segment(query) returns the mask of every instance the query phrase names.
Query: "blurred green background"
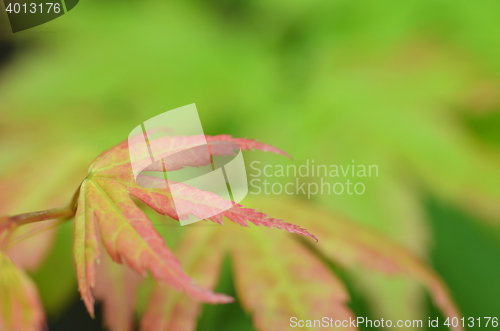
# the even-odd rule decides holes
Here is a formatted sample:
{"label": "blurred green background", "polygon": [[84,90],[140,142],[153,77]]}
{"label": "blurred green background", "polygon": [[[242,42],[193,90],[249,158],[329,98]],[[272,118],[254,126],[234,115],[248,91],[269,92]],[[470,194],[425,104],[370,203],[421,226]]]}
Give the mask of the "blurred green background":
{"label": "blurred green background", "polygon": [[[47,24],[15,35],[7,32],[5,17],[0,15],[2,61],[0,71],[0,214],[12,214],[58,206],[69,199],[95,156],[123,140],[138,123],[174,108],[195,102],[206,134],[229,134],[273,144],[291,154],[297,166],[314,159],[317,164],[377,164],[380,176],[365,179],[366,191],[363,195],[315,195],[311,201],[380,231],[414,251],[431,264],[446,281],[464,316],[500,316],[500,63],[500,2],[494,0],[474,2],[462,0],[351,1],[343,0],[230,0],[112,1],[82,0],[71,12]],[[364,274],[344,274],[353,298],[353,308],[357,314],[402,318],[437,314],[423,291],[411,281],[387,279]],[[55,329],[67,318],[67,305],[78,297],[71,259],[71,225],[64,226],[59,232],[54,251],[33,274],[40,286],[43,300]],[[201,318],[199,330],[252,330],[250,320],[237,304],[206,308]],[[246,153],[247,163],[257,159],[264,164],[293,164],[288,160],[264,152]],[[231,277],[228,264],[219,289],[231,294]],[[51,275],[54,271],[62,274],[56,283]]]}

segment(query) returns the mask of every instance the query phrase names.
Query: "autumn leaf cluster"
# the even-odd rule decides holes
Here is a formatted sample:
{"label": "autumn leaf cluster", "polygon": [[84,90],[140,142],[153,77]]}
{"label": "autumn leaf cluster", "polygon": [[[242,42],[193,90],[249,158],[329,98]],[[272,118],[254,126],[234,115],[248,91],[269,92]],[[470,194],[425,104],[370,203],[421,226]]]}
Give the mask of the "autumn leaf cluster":
{"label": "autumn leaf cluster", "polygon": [[[202,303],[219,304],[233,302],[233,297],[213,292],[224,257],[228,254],[232,261],[238,297],[258,330],[279,330],[286,329],[290,315],[305,319],[326,316],[341,320],[355,317],[349,306],[349,294],[342,280],[324,263],[321,256],[345,268],[362,268],[391,275],[402,275],[417,280],[429,290],[436,304],[446,316],[459,316],[457,308],[439,277],[405,249],[361,227],[306,204],[288,200],[259,201],[258,205],[273,209],[282,219],[273,218],[261,212],[236,204],[228,210],[220,209],[222,198],[189,186],[183,187],[176,195],[194,216],[208,208],[218,212],[202,223],[210,222],[215,226],[188,226],[176,248],[176,257],[138,202],[171,219],[178,219],[169,186],[139,185],[133,175],[129,153],[130,141],[120,144],[103,153],[92,163],[69,208],[75,212],[74,218],[61,212],[59,220],[74,219],[74,257],[80,294],[90,315],[94,317],[94,299],[102,301],[107,327],[113,331],[131,330],[134,322],[135,303],[138,287],[150,277],[157,283],[150,292],[149,303],[143,313],[140,325],[142,330],[195,330]],[[13,255],[21,267],[28,263],[16,250],[16,232],[24,228],[16,222],[20,217],[3,217],[2,222],[2,252],[0,256],[0,291],[1,295],[0,324],[3,330],[42,330],[45,318],[35,285],[26,273],[12,262],[8,255]],[[237,143],[242,150],[256,149],[288,155],[275,147],[251,140],[219,135],[206,138],[214,155],[231,154],[233,150],[224,147],[224,143]],[[171,137],[161,142],[163,157],[191,148],[189,137]],[[193,158],[170,166],[200,166],[200,159]],[[253,225],[284,230],[288,232],[259,229]],[[281,219],[297,222],[307,229],[286,222]],[[153,182],[159,179],[153,176],[145,179]],[[225,218],[230,223],[222,226]],[[19,250],[27,248],[20,245]]]}

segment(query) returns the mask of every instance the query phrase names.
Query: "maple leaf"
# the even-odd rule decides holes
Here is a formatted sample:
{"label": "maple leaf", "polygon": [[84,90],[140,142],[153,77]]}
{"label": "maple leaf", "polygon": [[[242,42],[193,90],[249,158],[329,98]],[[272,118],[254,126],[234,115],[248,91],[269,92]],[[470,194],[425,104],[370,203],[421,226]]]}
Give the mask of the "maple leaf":
{"label": "maple leaf", "polygon": [[[348,306],[350,298],[343,283],[318,256],[317,249],[324,256],[347,270],[356,270],[360,266],[388,275],[400,274],[417,280],[429,290],[436,305],[446,317],[460,317],[458,310],[442,280],[433,271],[406,249],[371,231],[321,210],[310,204],[293,200],[281,200],[263,201],[257,198],[258,205],[278,214],[305,224],[319,233],[320,242],[312,247],[299,239],[305,237],[291,237],[282,232],[274,233],[263,232],[254,227],[242,231],[237,228],[229,226],[222,228],[188,227],[178,250],[180,260],[192,273],[194,277],[210,289],[215,285],[224,252],[229,252],[234,270],[236,292],[245,310],[252,314],[253,325],[260,331],[289,329],[291,315],[303,320],[321,319],[326,316],[334,320],[348,320],[355,317]],[[155,286],[150,302],[142,318],[141,327],[144,331],[169,331],[173,330],[190,331],[195,330],[197,318],[200,312],[200,303],[182,294],[161,286]],[[454,330],[461,331],[462,327],[458,326]]]}
{"label": "maple leaf", "polygon": [[[130,197],[134,196],[161,214],[178,219],[177,210],[173,207],[172,193],[176,193],[185,207],[185,212],[197,216],[201,209],[211,208],[215,215],[208,219],[221,225],[224,216],[237,225],[248,226],[247,223],[285,230],[317,239],[306,230],[238,204],[227,210],[220,208],[224,199],[216,195],[179,183],[165,187],[165,179],[144,175],[139,179],[146,188],[136,183],[128,155],[128,143],[122,143],[99,156],[90,167],[89,174],[81,185],[75,222],[75,256],[80,292],[89,312],[93,316],[92,286],[96,298],[104,302],[105,324],[113,331],[131,330],[135,289],[140,280],[130,269],[143,275],[149,271],[158,282],[141,323],[142,330],[194,330],[201,307],[200,301],[211,303],[231,302],[232,298],[211,291],[217,281],[222,258],[227,250],[233,259],[236,289],[244,308],[253,315],[254,325],[260,330],[279,330],[290,324],[289,317],[296,316],[300,319],[316,319],[326,316],[340,321],[354,316],[348,306],[349,296],[341,280],[309,249],[284,233],[261,233],[252,228],[242,232],[230,227],[220,228],[189,228],[178,252],[184,267],[202,287],[196,285],[184,272],[181,265],[147,217]],[[288,201],[271,203],[269,209],[284,214],[290,219],[298,219],[325,237],[318,248],[328,257],[347,268],[357,263],[391,274],[400,273],[418,279],[429,288],[438,306],[446,316],[460,316],[445,287],[436,275],[408,252],[361,228],[334,219],[333,225],[311,221],[332,217],[311,207]],[[195,152],[190,160],[179,156],[180,151],[190,147],[191,137],[161,138],[161,145],[166,147],[161,156],[178,155],[165,163],[168,169],[209,164],[211,160]],[[210,142],[212,155],[231,155],[233,148],[226,143],[237,139],[222,135],[205,138]],[[241,149],[256,148],[286,155],[273,147],[252,141],[238,139]],[[163,167],[153,163],[147,167],[148,172],[163,171]],[[275,259],[284,249],[288,252],[286,256]],[[256,258],[260,263],[247,263]],[[110,253],[101,257],[103,249]],[[95,261],[103,260],[97,267]],[[174,291],[172,287],[185,293]]]}
{"label": "maple leaf", "polygon": [[[321,197],[321,203],[379,230],[424,255],[428,248],[426,209],[421,202],[422,190],[464,209],[499,220],[498,149],[498,79],[496,75],[500,38],[485,38],[499,29],[499,22],[490,18],[494,7],[482,6],[470,11],[470,2],[450,2],[432,20],[440,23],[427,30],[427,18],[397,20],[393,18],[427,10],[425,2],[415,1],[413,9],[402,9],[396,2],[380,11],[348,1],[340,9],[328,1],[316,2],[295,2],[282,6],[255,6],[255,10],[263,20],[245,29],[221,29],[218,19],[199,19],[199,9],[185,2],[179,2],[180,10],[173,10],[162,2],[142,2],[144,14],[131,20],[129,12],[88,4],[113,20],[96,21],[93,9],[81,14],[81,20],[67,20],[56,23],[79,37],[69,42],[63,34],[53,41],[42,40],[48,56],[29,56],[18,58],[11,69],[6,71],[0,98],[3,104],[2,134],[11,149],[16,142],[4,133],[11,123],[23,123],[18,127],[37,128],[39,139],[55,133],[73,142],[73,150],[88,144],[105,144],[136,123],[137,118],[153,117],[162,102],[196,97],[208,105],[223,105],[206,118],[213,125],[233,125],[232,130],[242,130],[242,120],[258,126],[262,136],[281,138],[299,161],[315,158],[331,164],[349,164],[352,159],[370,161],[385,169],[384,176],[369,183],[366,194],[358,200],[349,196]],[[373,296],[386,298],[397,294],[385,309],[385,314],[396,316],[403,311],[414,311],[417,298],[395,281],[389,290],[386,286]],[[289,37],[289,26],[295,26],[307,51],[302,47],[282,48],[255,40],[261,40],[262,26],[269,30],[272,45],[279,46]],[[331,14],[339,11],[353,14],[352,26],[330,25]],[[130,42],[130,34],[110,27],[119,25],[134,31],[144,31],[143,37]],[[165,40],[169,47],[158,47],[157,40],[163,40],[165,33],[175,34],[183,30],[184,37]],[[117,65],[116,54],[132,69],[141,57],[141,70],[123,70],[124,65]],[[342,37],[336,47],[324,47],[340,33]],[[455,13],[453,34],[448,23],[450,12]],[[191,45],[199,45],[186,57],[186,47]],[[337,60],[335,68],[327,64],[332,57]],[[144,107],[121,107],[116,105],[148,105]],[[276,98],[276,88],[280,86],[281,98]],[[94,59],[96,65],[88,66],[88,58]],[[3,152],[1,163],[11,154]],[[276,17],[283,17],[277,25],[272,19]],[[102,77],[102,84],[96,84],[96,77]],[[472,102],[468,103],[471,92],[475,92]],[[490,154],[490,143],[496,150]],[[487,299],[480,304],[486,309]],[[436,43],[436,35],[444,40]],[[243,81],[241,77],[254,77]],[[92,25],[93,29],[80,28]],[[376,309],[382,306],[379,300]]]}
{"label": "maple leaf", "polygon": [[0,252],[0,330],[19,331],[37,331],[42,329],[45,322],[45,318],[35,285],[21,270],[17,268],[9,258],[2,252]]}
{"label": "maple leaf", "polygon": [[[284,233],[267,233],[260,236],[260,231],[254,227],[240,231],[231,226],[223,228],[200,226],[187,228],[182,241],[176,253],[186,269],[190,271],[195,279],[208,288],[212,288],[216,285],[225,252],[230,252],[234,266],[234,274],[237,281],[236,290],[245,308],[254,315],[254,326],[259,330],[280,330],[289,325],[290,316],[298,316],[304,319],[322,318],[324,316],[342,320],[354,316],[347,306],[349,296],[343,284],[323,263],[304,247]],[[158,285],[154,289],[148,306],[142,318],[141,327],[142,331],[191,331],[195,329],[197,318],[200,312],[200,303],[185,295]],[[279,253],[284,251],[288,253],[284,256]]]}
{"label": "maple leaf", "polygon": [[[460,314],[446,286],[440,277],[411,252],[402,246],[394,243],[372,231],[354,223],[346,221],[341,218],[308,203],[295,201],[276,199],[271,203],[258,199],[258,203],[278,215],[300,222],[318,234],[319,240],[317,247],[319,251],[332,261],[347,269],[354,270],[358,265],[389,275],[401,274],[416,280],[428,289],[435,304],[441,311],[445,317],[456,317],[460,319]],[[459,325],[452,328],[457,331],[463,330]]]}
{"label": "maple leaf", "polygon": [[[238,296],[244,308],[253,315],[253,323],[256,328],[261,331],[284,330],[289,328],[292,316],[300,320],[320,320],[326,316],[335,320],[347,320],[356,318],[348,306],[350,297],[340,278],[331,272],[327,266],[310,251],[294,239],[281,233],[259,233],[253,228],[244,233],[240,231],[231,231],[232,244],[230,249],[234,269],[235,285]],[[355,328],[348,326],[345,330],[355,330]],[[256,279],[260,280],[257,285]]]}
{"label": "maple leaf", "polygon": [[[291,315],[302,319],[320,319],[325,316],[341,320],[355,317],[348,306],[349,296],[342,281],[328,269],[326,265],[305,247],[283,232],[272,233],[268,232],[264,233],[254,226],[241,231],[233,225],[222,228],[200,226],[187,228],[177,253],[182,264],[191,271],[195,279],[211,288],[216,284],[223,256],[229,251],[233,263],[237,294],[244,308],[253,315],[254,326],[259,330],[281,330],[288,329]],[[200,312],[200,303],[182,294],[161,286],[155,286],[149,304],[142,318],[141,327],[142,331],[195,331],[197,318]]]}
{"label": "maple leaf", "polygon": [[126,265],[121,265],[112,261],[108,254],[104,254],[96,269],[96,283],[93,292],[96,299],[103,301],[103,315],[104,325],[112,331],[128,331],[132,330],[133,324],[133,314],[135,306],[136,291],[142,280],[142,277],[132,270]]}
{"label": "maple leaf", "polygon": [[[216,285],[224,255],[224,244],[227,240],[218,227],[211,227],[191,226],[185,234],[176,252],[185,270],[187,270],[194,280],[203,287],[212,289]],[[196,321],[201,309],[199,302],[168,287],[157,284],[153,290],[148,306],[142,317],[141,324],[141,330],[146,331],[187,331],[194,330],[196,326]]]}
{"label": "maple leaf", "polygon": [[207,142],[212,143],[211,146],[215,145],[219,142],[232,142],[237,144],[244,150],[252,150],[257,149],[263,151],[267,151],[285,156],[291,158],[289,154],[271,145],[265,144],[257,141],[244,138],[234,138],[230,135],[218,135],[216,136],[206,136]]}
{"label": "maple leaf", "polygon": [[[158,282],[164,282],[198,300],[210,303],[224,303],[231,302],[233,298],[197,287],[183,271],[177,259],[164,243],[163,239],[157,232],[148,217],[136,205],[130,196],[134,196],[162,214],[177,218],[170,190],[166,188],[140,186],[135,180],[131,162],[147,164],[150,155],[145,153],[132,161],[129,157],[129,148],[135,148],[134,141],[129,140],[101,154],[90,167],[88,176],[81,185],[75,221],[75,235],[74,252],[80,293],[90,315],[94,315],[93,305],[94,299],[90,289],[95,286],[95,262],[99,261],[101,253],[99,242],[101,241],[112,259],[118,263],[125,263],[138,273],[144,275],[149,271]],[[243,225],[248,221],[258,225],[273,227],[314,237],[305,230],[301,228],[236,204],[232,209],[220,212],[235,223]],[[211,192],[205,192],[179,184],[180,196],[196,217],[196,210],[210,208],[217,210],[221,198]],[[195,137],[163,137],[149,142],[162,148],[154,157],[163,158],[194,146]],[[207,138],[211,145],[211,151],[213,155],[232,153],[223,142],[233,142],[231,137],[224,135]],[[242,150],[253,148],[283,154],[287,154],[271,146],[245,139],[236,139]],[[191,161],[187,159],[184,166],[205,165],[210,159],[194,157]],[[222,220],[221,214],[210,218],[219,224]],[[180,164],[175,160],[170,169],[179,168]],[[147,180],[158,181],[156,177],[142,176]],[[153,164],[147,168],[151,171],[159,167]]]}

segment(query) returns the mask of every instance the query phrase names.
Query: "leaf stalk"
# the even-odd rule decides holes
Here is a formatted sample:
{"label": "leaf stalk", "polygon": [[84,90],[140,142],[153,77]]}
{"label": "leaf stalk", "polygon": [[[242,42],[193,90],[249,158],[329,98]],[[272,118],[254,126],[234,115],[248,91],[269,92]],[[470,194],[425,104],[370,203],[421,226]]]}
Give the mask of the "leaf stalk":
{"label": "leaf stalk", "polygon": [[55,219],[64,218],[68,218],[72,217],[75,213],[75,209],[69,206],[67,207],[33,212],[21,214],[0,219],[0,231],[5,228],[15,225],[17,226],[36,222]]}

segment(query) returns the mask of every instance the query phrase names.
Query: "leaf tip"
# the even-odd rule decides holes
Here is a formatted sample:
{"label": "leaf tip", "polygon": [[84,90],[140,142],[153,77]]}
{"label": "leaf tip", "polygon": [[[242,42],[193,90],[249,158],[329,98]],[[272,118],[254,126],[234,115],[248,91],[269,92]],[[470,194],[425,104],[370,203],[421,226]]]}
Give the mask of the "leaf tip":
{"label": "leaf tip", "polygon": [[217,304],[226,304],[235,302],[235,301],[234,297],[223,294],[217,294],[217,299],[212,303]]}

